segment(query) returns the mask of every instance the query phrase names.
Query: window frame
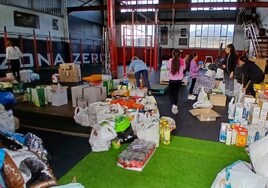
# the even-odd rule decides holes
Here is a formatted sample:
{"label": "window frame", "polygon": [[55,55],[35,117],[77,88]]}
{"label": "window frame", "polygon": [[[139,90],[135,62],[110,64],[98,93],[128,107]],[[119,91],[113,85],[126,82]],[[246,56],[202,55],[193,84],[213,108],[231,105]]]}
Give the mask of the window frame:
{"label": "window frame", "polygon": [[[233,43],[234,32],[234,28],[235,24],[220,24],[216,23],[218,24],[190,24],[189,43],[189,48],[207,48],[214,49],[219,47],[222,42],[224,46],[230,43]],[[206,34],[202,32],[205,31],[208,30]],[[208,28],[203,28],[206,27]]]}

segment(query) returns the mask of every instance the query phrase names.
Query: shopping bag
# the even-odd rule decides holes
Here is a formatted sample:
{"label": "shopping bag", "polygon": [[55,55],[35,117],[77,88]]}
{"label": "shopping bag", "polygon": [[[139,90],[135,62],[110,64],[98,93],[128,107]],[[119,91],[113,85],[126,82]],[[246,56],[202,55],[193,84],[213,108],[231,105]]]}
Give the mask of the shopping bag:
{"label": "shopping bag", "polygon": [[137,137],[140,139],[153,142],[157,145],[155,146],[158,147],[159,145],[160,136],[159,133],[159,121],[155,121],[153,122],[152,122],[148,124],[142,128],[137,131]]}
{"label": "shopping bag", "polygon": [[0,130],[4,132],[13,132],[14,134],[15,130],[15,122],[13,114],[13,111],[11,110],[6,110],[8,111],[3,110],[1,111],[0,112]]}
{"label": "shopping bag", "polygon": [[99,122],[108,118],[113,117],[114,117],[124,114],[124,111],[122,107],[120,106],[122,105],[116,104],[112,104],[100,110],[97,114],[97,122]]}
{"label": "shopping bag", "polygon": [[202,86],[197,98],[197,101],[200,101],[198,102],[203,101],[208,101],[208,97],[206,92],[204,91],[204,87]]}
{"label": "shopping bag", "polygon": [[116,132],[112,126],[110,126],[108,122],[102,121],[104,122],[97,123],[97,124],[93,126],[89,140],[90,146],[91,144],[92,151],[97,152],[104,151],[108,151],[111,145],[111,140],[118,136]]}
{"label": "shopping bag", "polygon": [[88,109],[89,119],[89,126],[93,127],[98,122],[97,119],[97,113],[100,113],[98,112],[104,110],[102,109],[107,109],[110,105],[110,103],[106,102],[96,102],[89,104],[87,108]]}
{"label": "shopping bag", "polygon": [[44,106],[47,104],[46,93],[46,89],[43,87],[39,87],[41,86],[34,88],[30,88],[29,93],[30,91],[29,97],[30,95],[30,101],[34,103],[34,105],[39,107]]}
{"label": "shopping bag", "polygon": [[88,107],[84,108],[78,107],[76,107],[74,112],[74,116],[73,117],[76,123],[80,125],[88,127],[90,123],[89,120],[89,118]]}

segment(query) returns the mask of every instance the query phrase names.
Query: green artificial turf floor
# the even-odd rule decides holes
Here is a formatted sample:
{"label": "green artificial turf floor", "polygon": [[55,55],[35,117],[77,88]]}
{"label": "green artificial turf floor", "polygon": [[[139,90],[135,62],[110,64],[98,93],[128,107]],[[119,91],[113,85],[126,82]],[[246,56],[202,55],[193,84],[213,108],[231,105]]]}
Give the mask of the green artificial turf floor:
{"label": "green artificial turf floor", "polygon": [[117,158],[121,151],[125,149],[128,144],[124,144],[120,149],[116,150],[112,148],[106,152],[95,153],[91,152],[72,169],[59,180],[59,184],[66,184],[71,182],[74,176],[76,176],[77,181],[87,188],[100,188],[104,187],[127,188],[157,188],[209,188],[216,176],[223,168],[238,160],[250,161],[244,147],[229,146],[222,143],[189,138],[184,137],[172,136],[170,145],[165,145],[161,144],[156,150],[149,162],[141,172],[137,171],[127,170],[117,166]]}

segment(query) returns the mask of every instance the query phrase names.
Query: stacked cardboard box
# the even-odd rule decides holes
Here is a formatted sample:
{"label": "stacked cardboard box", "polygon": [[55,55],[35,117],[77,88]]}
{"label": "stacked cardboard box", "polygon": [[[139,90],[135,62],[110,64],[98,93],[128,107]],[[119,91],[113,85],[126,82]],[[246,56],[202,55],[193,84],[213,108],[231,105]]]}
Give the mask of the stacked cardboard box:
{"label": "stacked cardboard box", "polygon": [[60,64],[58,71],[59,73],[59,78],[60,82],[77,82],[81,81],[81,72],[80,65],[72,63],[63,63],[65,64]]}

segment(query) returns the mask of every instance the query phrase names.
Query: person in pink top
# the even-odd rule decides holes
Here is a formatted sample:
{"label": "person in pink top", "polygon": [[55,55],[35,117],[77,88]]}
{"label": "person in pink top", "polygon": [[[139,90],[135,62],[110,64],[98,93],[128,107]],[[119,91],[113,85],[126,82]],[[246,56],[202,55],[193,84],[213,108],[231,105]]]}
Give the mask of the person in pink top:
{"label": "person in pink top", "polygon": [[188,60],[189,65],[190,63],[189,74],[189,75],[191,79],[191,85],[189,91],[188,99],[190,100],[194,100],[197,98],[195,97],[197,96],[193,95],[193,91],[195,84],[198,74],[199,70],[201,67],[202,66],[197,64],[198,54],[196,52],[192,52],[193,53],[190,53]]}
{"label": "person in pink top", "polygon": [[173,114],[177,114],[178,112],[178,95],[179,89],[181,85],[182,80],[184,75],[183,72],[185,69],[185,64],[184,59],[181,58],[181,53],[179,49],[174,49],[172,52],[172,56],[173,56],[168,62],[167,67],[169,75],[169,94],[170,102],[172,106],[171,110]]}

